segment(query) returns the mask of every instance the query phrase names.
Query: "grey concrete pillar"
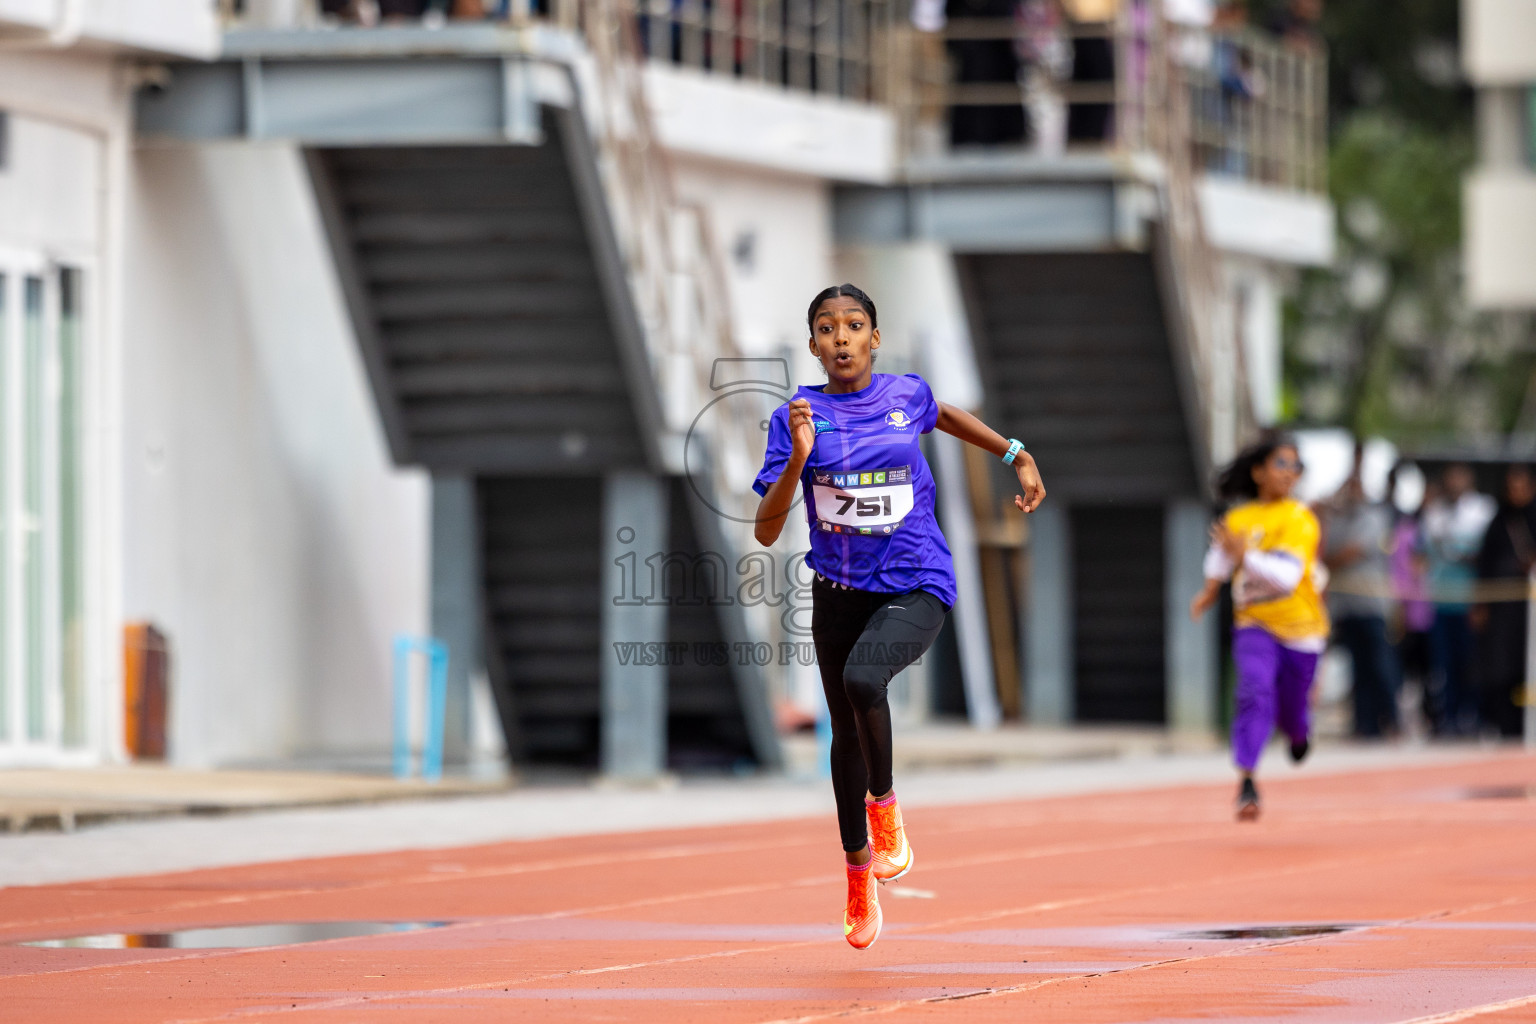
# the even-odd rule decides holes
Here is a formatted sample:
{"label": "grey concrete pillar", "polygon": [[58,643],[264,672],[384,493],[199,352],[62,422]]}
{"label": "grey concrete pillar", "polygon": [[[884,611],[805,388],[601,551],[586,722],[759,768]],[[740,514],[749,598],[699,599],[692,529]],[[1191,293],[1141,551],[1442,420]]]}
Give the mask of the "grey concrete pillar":
{"label": "grey concrete pillar", "polygon": [[1033,724],[1067,724],[1075,715],[1074,597],[1070,515],[1065,505],[1048,501],[1030,515],[1029,572],[1023,609],[1025,646],[1023,685],[1027,718]]}
{"label": "grey concrete pillar", "polygon": [[645,559],[669,550],[668,480],[644,473],[614,473],[604,481],[602,529],[604,580],[601,615],[601,765],[603,773],[613,778],[637,781],[660,777],[666,764],[667,684],[666,650],[668,609]]}
{"label": "grey concrete pillar", "polygon": [[[1536,749],[1536,700],[1530,700],[1531,688],[1536,685],[1536,642],[1527,642],[1526,648],[1525,697],[1523,720],[1523,743],[1527,750]],[[1536,569],[1532,569],[1529,579],[1531,597],[1527,603],[1527,637],[1536,637]]]}
{"label": "grey concrete pillar", "polygon": [[1475,100],[1479,165],[1483,170],[1523,170],[1526,163],[1525,97],[1523,88],[1510,86],[1484,86],[1477,89]]}
{"label": "grey concrete pillar", "polygon": [[1203,562],[1211,518],[1209,509],[1199,501],[1181,500],[1168,503],[1165,518],[1166,718],[1170,730],[1211,732],[1217,727],[1219,708],[1217,614],[1211,610],[1196,624],[1188,616],[1189,601],[1203,587]]}
{"label": "grey concrete pillar", "polygon": [[931,441],[936,459],[938,500],[944,534],[951,550],[958,598],[951,614],[955,629],[968,716],[971,726],[980,729],[995,729],[1001,720],[992,660],[974,519],[966,489],[963,441],[937,432]]}
{"label": "grey concrete pillar", "polygon": [[431,487],[431,633],[447,645],[449,654],[443,759],[449,763],[465,763],[469,757],[471,708],[470,679],[481,667],[481,586],[478,527],[474,480],[466,476],[434,476]]}

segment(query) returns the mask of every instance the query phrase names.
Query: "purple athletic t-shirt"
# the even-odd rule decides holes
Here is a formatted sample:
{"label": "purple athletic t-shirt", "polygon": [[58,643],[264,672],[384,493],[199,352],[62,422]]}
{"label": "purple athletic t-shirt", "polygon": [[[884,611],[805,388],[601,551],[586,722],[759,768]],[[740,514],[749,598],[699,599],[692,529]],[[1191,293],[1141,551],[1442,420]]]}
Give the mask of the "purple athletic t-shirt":
{"label": "purple athletic t-shirt", "polygon": [[[952,607],[956,593],[952,557],[935,518],[935,483],[920,448],[920,436],[935,428],[939,407],[927,383],[917,375],[874,374],[871,384],[859,392],[826,395],[823,386],[799,388],[793,398],[809,400],[816,432],[815,446],[801,476],[807,517],[811,527],[810,568],[831,580],[861,590],[896,593],[922,588]],[[781,476],[792,454],[787,403],[776,410],[770,419],[764,464],[753,485],[761,496]]]}

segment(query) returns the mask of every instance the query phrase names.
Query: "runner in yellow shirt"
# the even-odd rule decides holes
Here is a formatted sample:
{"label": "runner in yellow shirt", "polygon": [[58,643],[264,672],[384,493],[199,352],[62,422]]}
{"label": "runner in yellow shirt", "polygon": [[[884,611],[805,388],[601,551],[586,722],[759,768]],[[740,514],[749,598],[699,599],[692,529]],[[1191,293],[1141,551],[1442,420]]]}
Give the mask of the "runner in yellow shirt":
{"label": "runner in yellow shirt", "polygon": [[1316,580],[1320,527],[1312,511],[1290,495],[1303,470],[1294,440],[1276,433],[1245,449],[1221,475],[1217,487],[1223,499],[1247,499],[1232,507],[1211,529],[1212,542],[1205,561],[1206,584],[1191,602],[1190,615],[1197,620],[1217,601],[1222,583],[1231,579],[1234,609],[1233,657],[1237,672],[1236,710],[1232,727],[1233,757],[1242,777],[1238,800],[1238,820],[1254,820],[1259,814],[1259,796],[1252,776],[1264,746],[1278,723],[1289,739],[1292,759],[1299,762],[1309,750],[1310,729],[1309,696],[1320,654],[1326,647],[1330,626]]}

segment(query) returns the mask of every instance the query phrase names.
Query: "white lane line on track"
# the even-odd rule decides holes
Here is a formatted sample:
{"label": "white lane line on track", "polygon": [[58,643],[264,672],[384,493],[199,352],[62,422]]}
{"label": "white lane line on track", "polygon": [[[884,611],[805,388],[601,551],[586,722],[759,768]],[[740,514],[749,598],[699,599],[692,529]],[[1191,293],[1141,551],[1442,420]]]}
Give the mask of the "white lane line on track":
{"label": "white lane line on track", "polygon": [[[323,888],[300,886],[184,900],[156,907],[151,912],[158,914],[272,900],[320,893],[339,894],[425,883],[449,883],[506,877],[538,872],[582,869],[616,864],[757,851],[762,847],[758,840],[723,843],[696,843],[577,857],[551,859],[446,873],[431,870]],[[1017,859],[1025,860],[1079,853],[1091,853],[1205,838],[1209,835],[1168,834],[1160,831],[1108,842],[1091,840],[1047,845],[945,861],[947,867],[973,866]],[[100,921],[104,915],[86,913],[4,922],[0,943],[17,941],[16,936],[34,938],[37,930],[56,930],[73,922]],[[59,891],[113,893],[137,891],[136,887],[116,888],[104,885],[62,886]],[[783,840],[780,845],[805,846],[817,844],[815,840]],[[1226,832],[1226,828],[1209,830],[1209,834]],[[450,851],[430,851],[435,855]]]}
{"label": "white lane line on track", "polygon": [[[344,894],[416,884],[452,883],[517,875],[538,871],[577,869],[638,860],[654,861],[760,850],[760,842],[699,844],[478,869],[450,874],[431,872],[369,880],[337,888],[299,887],[184,900],[117,917],[83,914],[5,923],[4,932],[34,938],[37,929],[55,930],[72,922],[121,922],[126,916],[173,912],[262,902],[305,895]],[[1001,861],[1038,859],[1075,854],[1120,851],[1161,844],[1205,840],[1212,832],[1192,836],[1186,833],[1146,833],[1110,841],[1063,843],[948,860],[931,867],[968,867]],[[606,912],[652,904],[649,900],[465,922],[465,926],[506,923]],[[692,898],[714,898],[722,894],[739,895],[776,888],[780,882],[765,883],[680,894],[659,899],[683,901]],[[33,973],[69,973],[110,968],[116,964],[102,964]],[[202,951],[202,956],[243,955],[260,949],[237,949],[222,953]],[[197,953],[184,956],[161,957],[157,961],[199,958]],[[829,876],[818,876],[818,881],[824,884]],[[324,941],[355,941],[348,938]]]}
{"label": "white lane line on track", "polygon": [[1435,1015],[1419,1017],[1399,1022],[1397,1024],[1454,1024],[1480,1016],[1536,1005],[1536,993],[1495,1003],[1490,1003]]}
{"label": "white lane line on track", "polygon": [[[1278,871],[1268,870],[1133,888],[1071,899],[1051,901],[961,916],[921,926],[916,932],[968,924],[1186,888],[1327,870],[1364,859],[1376,860],[1380,853],[1365,854],[1298,865]],[[415,999],[528,984],[539,981],[607,973],[819,945],[824,940],[809,940],[732,950],[719,950],[693,955],[472,984],[387,994],[390,999]],[[769,889],[830,884],[832,876],[815,876],[802,879],[654,897],[618,903],[479,921],[465,927],[564,918],[763,891]],[[1104,852],[1160,844],[1198,841],[1208,836],[1183,833],[1175,835],[1147,834],[1116,842],[1056,844],[1003,854],[996,853],[945,861],[932,867],[954,868],[973,864],[1091,852]],[[837,1011],[793,1020],[811,1021],[868,1012],[885,1012],[927,1001],[941,1001],[1021,992],[1069,980],[1082,980],[1120,971],[1069,975],[1030,984],[948,995],[931,1000],[909,1001]],[[1196,958],[1183,958],[1140,965],[1132,969],[1144,969],[1229,955],[1318,938],[1310,937],[1262,943]],[[296,1009],[315,1010],[362,1006],[379,999],[382,994],[360,994],[304,1004]],[[402,879],[377,879],[346,890],[377,888],[414,881],[433,882],[464,879],[464,875],[420,874]],[[230,1010],[217,1016],[182,1019],[174,1024],[198,1024],[258,1013],[287,1012],[290,1007],[252,1007]],[[162,959],[180,961],[256,954],[289,947],[268,947],[261,949],[206,952]],[[20,977],[142,967],[142,962],[97,965],[29,974]],[[647,851],[653,859],[707,852],[714,844]],[[1444,844],[1424,844],[1392,851],[1394,856],[1416,856]],[[252,901],[278,896],[299,895],[315,890],[285,890],[272,894],[244,895]],[[1475,907],[1434,913],[1404,920],[1430,919],[1479,909]],[[515,873],[524,865],[482,870],[484,874]],[[239,897],[198,904],[240,902]],[[563,866],[587,857],[558,862]],[[1220,830],[1223,835],[1231,831],[1229,824]],[[311,949],[319,943],[301,944]],[[1516,898],[1492,906],[1524,899]]]}
{"label": "white lane line on track", "polygon": [[[133,913],[154,913],[261,902],[293,896],[353,893],[375,889],[427,883],[451,883],[511,876],[546,871],[585,869],[623,863],[753,852],[761,849],[761,842],[743,842],[695,844],[548,860],[446,873],[433,870],[324,887],[300,886],[184,900]],[[4,922],[4,930],[8,935],[65,925],[77,921],[101,920],[103,915],[96,913]],[[63,891],[108,894],[139,891],[137,887],[67,886],[57,887]],[[786,842],[790,845],[810,845],[810,840],[804,843]],[[233,869],[211,869],[240,871],[249,865]],[[16,941],[9,936],[0,942]]]}
{"label": "white lane line on track", "polygon": [[[1305,936],[1281,940],[1261,942],[1193,957],[1184,957],[1131,965],[1119,969],[1069,975],[1011,986],[979,989],[972,991],[878,1005],[845,1008],[827,1013],[764,1021],[757,1024],[811,1024],[836,1018],[889,1013],[915,1006],[1026,993],[1070,981],[1084,981],[1244,955],[1280,947],[1311,943],[1320,943],[1367,931],[1406,926],[1416,923],[1532,902],[1536,897],[1517,896],[1460,908],[1445,909],[1336,934]],[[1437,1015],[1404,1021],[1395,1024],[1448,1024],[1489,1013],[1536,1003],[1536,995]],[[1215,882],[1231,881],[1230,877]]]}
{"label": "white lane line on track", "polygon": [[[557,972],[541,975],[403,992],[361,994],[308,1003],[293,1007],[243,1007],[210,1017],[180,1018],[163,1024],[204,1024],[259,1014],[356,1008],[387,999],[393,1001],[432,998],[525,985],[538,982],[718,959],[824,945],[826,940],[817,939],[730,950],[719,950],[658,960]],[[1326,870],[1363,860],[1378,860],[1380,855],[1373,853],[1300,865],[1280,871],[1267,870],[1138,887],[1063,900],[1058,900],[955,917],[923,926],[905,934],[1043,912],[1196,887]],[[844,1008],[824,1014],[791,1019],[796,1022],[824,1020],[856,1014],[889,1012],[913,1005],[1026,991],[1046,985],[1124,971],[1066,975],[1039,983],[947,995],[858,1008]],[[1139,969],[1215,958],[1255,949],[1303,941],[1299,939],[1264,943],[1194,958],[1184,958],[1139,965]],[[818,876],[772,886],[739,887],[746,891],[828,884],[828,877]],[[635,902],[648,905],[682,901],[707,894],[684,894]],[[528,916],[531,920],[601,912],[598,907],[585,911]],[[1393,851],[1397,856],[1419,856],[1431,847],[1427,845]],[[1436,911],[1426,917],[1438,917],[1450,912]]]}
{"label": "white lane line on track", "polygon": [[[711,899],[775,889],[833,884],[842,880],[840,876],[818,876],[787,882],[773,882],[714,890],[691,892],[604,905],[467,922],[464,928],[591,915],[698,899]],[[734,956],[752,952],[768,952],[818,943],[814,942],[794,942],[769,946],[756,946],[739,950],[715,951],[686,957],[585,969],[444,989],[447,993],[499,986],[518,985],[576,975],[606,973],[695,960]],[[1011,857],[1024,860],[1086,852],[1109,852],[1154,845],[1160,842],[1176,842],[1201,839],[1205,836],[1144,834],[1111,842],[1059,844],[1014,851]],[[356,937],[290,945],[244,949],[189,951],[186,955],[156,957],[152,963],[223,958],[258,954],[284,948],[313,948],[327,943],[356,942]],[[134,967],[150,961],[135,960],[31,972],[10,976],[19,978],[63,974],[74,974]],[[186,901],[176,907],[191,908],[306,894],[313,892],[335,892],[340,890],[313,890],[299,889],[197,902]],[[343,891],[391,886],[417,880],[429,882],[465,879],[470,873],[458,873],[451,876],[439,874],[409,876],[403,879],[375,880]],[[998,859],[995,854],[953,862],[944,862],[943,866],[969,866],[972,862],[983,863]],[[683,850],[712,855],[714,847],[691,846],[672,848],[670,852],[680,856]],[[1060,904],[1043,904],[1036,908],[1023,908],[1023,912],[1038,909],[1051,909]],[[564,866],[595,858],[574,858],[558,864]],[[518,873],[510,869],[487,869],[486,873]],[[669,851],[651,851],[653,859],[661,859]],[[369,997],[343,997],[350,1001],[367,1002]],[[433,995],[438,990],[423,990],[422,995]],[[605,862],[615,858],[603,857]]]}
{"label": "white lane line on track", "polygon": [[[693,843],[580,857],[558,858],[449,873],[431,871],[347,884],[339,887],[319,889],[305,886],[208,898],[186,899],[154,908],[154,914],[258,902],[317,893],[342,893],[423,883],[490,879],[546,871],[570,870],[639,861],[653,861],[754,851],[761,845],[755,842]],[[1113,849],[1124,849],[1206,837],[1172,836],[1144,833],[1135,840],[1106,844],[1094,841],[1049,845],[1005,853],[984,854],[946,861],[944,866],[961,867]],[[4,922],[1,943],[33,938],[38,930],[52,931],[75,922],[98,921],[103,915],[85,913]],[[113,888],[105,878],[96,884],[47,886],[64,892],[130,892],[134,887]],[[1393,819],[1390,815],[1367,815],[1351,815],[1332,820],[1334,824],[1368,825]],[[176,874],[197,874],[206,871],[237,871],[259,865],[241,865],[229,868],[197,869]],[[813,840],[785,840],[790,846],[812,845]],[[1047,821],[1021,821],[1017,827],[1037,827]],[[1224,836],[1230,827],[1225,823],[1210,830]],[[340,857],[371,857],[385,854],[347,854]],[[453,848],[427,851],[436,856],[450,852]],[[962,833],[975,830],[962,828],[945,831]]]}
{"label": "white lane line on track", "polygon": [[[556,972],[548,974],[389,994],[394,999],[418,999],[577,977],[821,945],[826,941],[818,939],[713,951],[679,957]],[[474,922],[467,927],[556,919],[763,891],[826,885],[842,881],[841,876],[815,876],[798,880],[660,896],[621,903]],[[1211,882],[1207,879],[1140,887],[948,919],[923,928],[979,922],[1003,915],[1036,913],[1178,889]],[[1095,844],[1065,844],[1015,852],[1018,859],[1093,851],[1106,852],[1154,844],[1155,837],[1138,837],[1118,842]],[[290,946],[206,952],[184,956],[157,958],[153,963],[217,958],[264,953],[287,948],[312,948],[325,943],[309,943]],[[287,1012],[291,1007],[252,1007],[230,1010],[215,1017],[182,1019],[164,1024],[199,1024],[259,1013]],[[296,1009],[335,1009],[366,1004],[380,998],[378,994],[362,994],[306,1004]],[[143,965],[143,960],[37,972],[19,977],[127,969]],[[1225,881],[1274,876],[1274,871],[1229,876]],[[1324,862],[1311,867],[1332,868],[1339,862]],[[1164,840],[1170,842],[1189,840],[1188,835]],[[327,942],[358,942],[355,938],[331,940]]]}

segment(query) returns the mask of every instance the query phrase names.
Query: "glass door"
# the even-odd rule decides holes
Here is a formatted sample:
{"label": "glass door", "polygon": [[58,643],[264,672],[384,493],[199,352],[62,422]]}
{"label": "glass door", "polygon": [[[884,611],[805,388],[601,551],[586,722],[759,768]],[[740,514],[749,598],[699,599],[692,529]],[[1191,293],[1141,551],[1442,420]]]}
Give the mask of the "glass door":
{"label": "glass door", "polygon": [[0,471],[0,749],[7,757],[65,751],[88,743],[88,704],[83,667],[80,435],[81,271],[36,260],[0,254]]}

